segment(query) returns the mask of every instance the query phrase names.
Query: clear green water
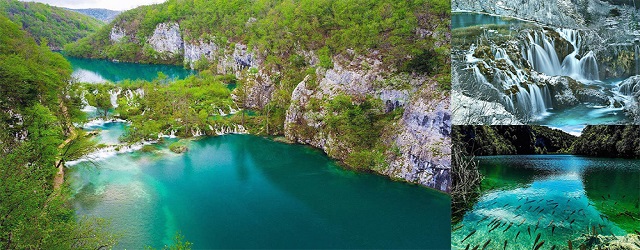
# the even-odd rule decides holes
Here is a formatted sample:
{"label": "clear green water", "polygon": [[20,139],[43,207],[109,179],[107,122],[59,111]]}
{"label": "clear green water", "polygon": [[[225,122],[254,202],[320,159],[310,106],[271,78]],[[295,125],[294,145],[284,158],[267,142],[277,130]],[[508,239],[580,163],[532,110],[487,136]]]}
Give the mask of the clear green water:
{"label": "clear green water", "polygon": [[[502,248],[506,239],[508,249],[517,249],[532,248],[537,234],[541,234],[540,240],[545,240],[544,250],[554,245],[562,249],[567,247],[567,241],[576,239],[595,225],[599,234],[608,235],[625,235],[640,227],[640,222],[629,217],[626,212],[638,218],[640,214],[640,160],[592,158],[564,155],[540,155],[520,156],[501,156],[479,157],[481,171],[485,177],[482,184],[484,192],[480,199],[455,228],[463,226],[452,234],[452,247],[464,249],[468,243],[471,248],[476,245],[482,246],[490,238],[488,249]],[[492,231],[493,225],[488,226],[494,219],[501,221],[501,225]],[[461,241],[475,229],[477,232],[463,242]],[[531,231],[530,237],[527,229]],[[507,229],[512,222],[511,228]]]}
{"label": "clear green water", "polygon": [[73,70],[72,76],[78,78],[80,82],[99,83],[107,81],[116,83],[125,80],[142,80],[151,81],[157,78],[160,71],[170,79],[183,79],[195,73],[195,71],[187,70],[180,66],[170,65],[139,64],[133,63],[113,62],[109,60],[87,59],[64,56],[71,63]]}
{"label": "clear green water", "polygon": [[123,235],[117,248],[137,249],[149,245],[157,248],[170,243],[175,232],[179,230],[196,249],[207,248],[388,248],[441,249],[450,247],[450,196],[426,188],[392,181],[381,176],[344,170],[320,152],[305,146],[284,144],[249,135],[228,135],[192,141],[188,152],[179,156],[162,147],[157,152],[147,153],[137,152],[121,154],[97,161],[98,165],[82,163],[71,167],[69,176],[75,195],[74,204],[78,214],[107,218],[112,221],[111,230]]}
{"label": "clear green water", "polygon": [[522,23],[523,21],[517,19],[505,17],[496,16],[484,14],[473,13],[463,12],[453,12],[451,16],[451,29],[461,28],[479,25],[495,24],[502,25],[518,23]]}

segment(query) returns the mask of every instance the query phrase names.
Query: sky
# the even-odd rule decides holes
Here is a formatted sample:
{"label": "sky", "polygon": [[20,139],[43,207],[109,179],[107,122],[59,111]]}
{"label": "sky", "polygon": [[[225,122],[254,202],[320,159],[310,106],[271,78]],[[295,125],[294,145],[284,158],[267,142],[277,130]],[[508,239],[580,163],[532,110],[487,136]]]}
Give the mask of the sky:
{"label": "sky", "polygon": [[552,127],[554,126],[549,126],[550,128],[559,129],[567,133],[571,134],[575,136],[580,136],[583,130],[586,126],[587,125],[568,125],[564,126],[558,126]]}
{"label": "sky", "polygon": [[142,5],[146,5],[165,2],[167,0],[22,0],[20,1],[38,2],[45,3],[54,6],[76,9],[96,8],[100,8],[114,10],[119,10],[119,11],[131,9]]}

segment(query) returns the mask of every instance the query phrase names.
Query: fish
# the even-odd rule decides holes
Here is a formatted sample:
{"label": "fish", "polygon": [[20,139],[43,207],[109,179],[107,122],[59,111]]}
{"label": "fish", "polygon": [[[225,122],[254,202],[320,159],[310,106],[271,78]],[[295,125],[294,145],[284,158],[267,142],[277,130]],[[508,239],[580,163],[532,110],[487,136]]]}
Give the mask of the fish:
{"label": "fish", "polygon": [[530,226],[528,226],[527,230],[530,237],[531,237]]}
{"label": "fish", "polygon": [[573,250],[572,241],[570,240],[568,240],[568,246],[569,250]]}
{"label": "fish", "polygon": [[555,209],[552,213],[552,215],[554,215],[556,210]]}
{"label": "fish", "polygon": [[638,235],[640,235],[640,231],[636,230],[633,231]]}
{"label": "fish", "polygon": [[486,249],[486,248],[489,244],[491,241],[491,239],[487,240],[487,241],[483,246],[482,248],[483,250]]}
{"label": "fish", "polygon": [[571,224],[575,222],[575,219],[571,219],[573,220],[569,223],[571,227]]}
{"label": "fish", "polygon": [[477,221],[476,225],[477,225],[481,222],[489,218],[487,217],[489,216],[484,216],[481,220]]}
{"label": "fish", "polygon": [[601,196],[603,200],[605,200],[607,199],[603,196]]}
{"label": "fish", "polygon": [[539,214],[545,210],[543,209],[542,209],[537,213]]}
{"label": "fish", "polygon": [[535,227],[534,232],[538,229],[540,220],[539,219]]}
{"label": "fish", "polygon": [[471,250],[477,250],[479,247],[479,245],[477,245]]}
{"label": "fish", "polygon": [[570,215],[572,215],[576,213],[576,209],[575,211],[574,209]]}
{"label": "fish", "polygon": [[516,210],[520,208],[521,208],[522,205],[520,205],[516,207]]}
{"label": "fish", "polygon": [[459,226],[454,228],[453,230],[452,228],[452,232],[454,232],[458,230],[464,226],[462,223],[460,226],[459,224]]}
{"label": "fish", "polygon": [[517,226],[520,226],[524,223],[526,219],[523,218],[523,219],[519,225]]}
{"label": "fish", "polygon": [[523,197],[521,197],[517,200],[519,201],[522,200]]}
{"label": "fish", "polygon": [[553,245],[551,249],[552,250],[554,250],[556,247],[556,245]]}
{"label": "fish", "polygon": [[515,239],[516,241],[518,237],[521,232],[522,231],[518,231],[518,233],[516,235]]}
{"label": "fish", "polygon": [[610,194],[608,194],[608,198],[610,198]]}
{"label": "fish", "polygon": [[461,242],[462,243],[471,236],[476,233],[476,230],[475,229],[471,231],[472,232],[468,234]]}
{"label": "fish", "polygon": [[503,250],[506,250],[507,244],[507,240],[505,240],[504,243]]}
{"label": "fish", "polygon": [[467,244],[465,250],[469,250],[470,246],[470,244]]}
{"label": "fish", "polygon": [[521,215],[522,214],[517,214],[514,218],[514,219],[520,217]]}
{"label": "fish", "polygon": [[500,224],[495,224],[497,225],[493,225],[495,226],[487,232],[490,232],[494,230],[500,226]]}
{"label": "fish", "polygon": [[539,232],[537,236],[536,237],[536,238],[534,242],[534,247],[536,245],[541,236],[541,235]]}
{"label": "fish", "polygon": [[554,232],[556,228],[556,227],[555,223],[553,226],[552,224],[552,236]]}
{"label": "fish", "polygon": [[533,210],[534,212],[540,208],[540,206],[537,206],[536,209]]}
{"label": "fish", "polygon": [[553,224],[554,220],[552,219],[550,223],[549,223],[547,227],[551,226]]}
{"label": "fish", "polygon": [[534,250],[538,250],[545,242],[544,240],[542,241],[537,245],[534,247]]}
{"label": "fish", "polygon": [[507,203],[503,205],[503,208],[509,205],[509,203]]}
{"label": "fish", "polygon": [[535,202],[535,200],[531,200],[524,203],[526,204],[530,203]]}
{"label": "fish", "polygon": [[554,209],[558,207],[560,205],[556,204],[554,207]]}
{"label": "fish", "polygon": [[511,222],[508,227],[504,230],[503,229],[503,233],[510,229],[512,227],[513,223],[514,222]]}

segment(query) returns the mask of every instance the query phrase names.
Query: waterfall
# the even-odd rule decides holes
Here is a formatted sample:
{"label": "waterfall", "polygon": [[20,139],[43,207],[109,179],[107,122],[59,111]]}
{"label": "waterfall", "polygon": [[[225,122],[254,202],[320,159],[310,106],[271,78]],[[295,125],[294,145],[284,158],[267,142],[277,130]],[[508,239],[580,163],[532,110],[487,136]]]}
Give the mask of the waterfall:
{"label": "waterfall", "polygon": [[591,80],[599,80],[599,71],[596,59],[594,54],[591,50],[580,60],[581,72],[581,73],[584,79]]}
{"label": "waterfall", "polygon": [[118,106],[117,100],[118,96],[122,91],[122,89],[112,89],[114,90],[109,90],[111,106],[112,104],[113,108],[117,108]]}
{"label": "waterfall", "polygon": [[634,61],[636,65],[636,75],[640,75],[640,45],[636,44],[635,49]]}
{"label": "waterfall", "polygon": [[[550,92],[546,86],[541,89],[538,85],[534,84],[528,84],[527,86],[529,90],[517,84],[518,91],[515,95],[518,107],[522,111],[526,114],[530,115],[534,119],[538,119],[547,115],[548,115],[547,110],[551,108],[552,106],[551,96]],[[512,104],[512,110],[514,105]]]}
{"label": "waterfall", "polygon": [[582,41],[579,31],[568,29],[557,29],[558,35],[572,45],[573,51],[564,58],[561,63],[555,50],[554,41],[542,31],[534,32],[533,36],[528,33],[528,39],[523,50],[523,55],[525,58],[536,71],[552,76],[559,75],[572,77],[577,80],[599,80],[599,73],[597,61],[595,55],[592,51],[587,52],[579,61],[578,57]]}

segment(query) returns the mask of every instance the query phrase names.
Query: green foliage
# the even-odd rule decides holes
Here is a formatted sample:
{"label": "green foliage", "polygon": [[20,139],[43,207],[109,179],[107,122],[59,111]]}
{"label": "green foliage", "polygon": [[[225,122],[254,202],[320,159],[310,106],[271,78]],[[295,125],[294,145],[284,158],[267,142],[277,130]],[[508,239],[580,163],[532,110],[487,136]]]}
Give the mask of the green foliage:
{"label": "green foliage", "polygon": [[[235,76],[214,76],[208,71],[203,71],[198,75],[182,80],[161,84],[165,79],[160,77],[152,82],[139,81],[135,82],[125,82],[116,86],[112,84],[92,84],[87,87],[101,89],[120,88],[121,92],[117,99],[118,106],[115,110],[119,116],[132,122],[123,140],[132,142],[157,138],[161,133],[167,135],[174,131],[179,136],[190,137],[199,131],[206,134],[213,134],[212,127],[217,128],[221,126],[229,128],[235,125],[231,120],[231,116],[222,116],[221,111],[228,115],[232,109],[237,109],[236,105],[231,98],[231,92],[223,81],[235,82]],[[84,95],[91,104],[91,94]]]}
{"label": "green foliage", "polygon": [[635,125],[623,126],[619,125],[605,126],[586,126],[581,135],[575,142],[573,145],[573,154],[592,156],[607,157],[619,157],[636,158],[640,157],[640,127]]}
{"label": "green foliage", "polygon": [[[422,71],[433,72],[437,69],[449,67],[449,46],[446,41],[449,30],[450,8],[450,1],[438,0],[412,0],[408,1],[378,0],[352,0],[348,1],[328,0],[305,0],[301,1],[281,0],[261,0],[257,1],[239,0],[230,1],[226,0],[169,0],[162,4],[141,7],[124,12],[111,23],[93,35],[65,48],[70,55],[97,58],[106,58],[142,62],[163,63],[160,59],[149,53],[143,53],[143,45],[159,23],[166,22],[179,22],[184,40],[188,42],[200,40],[208,41],[213,39],[221,49],[232,50],[235,43],[248,44],[250,50],[264,52],[265,57],[273,56],[277,58],[265,60],[268,67],[282,67],[283,62],[289,61],[296,67],[301,67],[302,63],[295,55],[295,51],[304,50],[316,51],[322,68],[331,68],[334,55],[344,53],[349,48],[360,54],[368,54],[373,50],[378,50],[384,62],[397,68],[409,71]],[[115,24],[127,31],[128,36],[125,41],[136,43],[138,51],[128,54],[107,53],[115,46],[120,46],[109,41],[109,33]],[[423,37],[415,31],[428,28],[434,30],[434,37]],[[415,58],[410,65],[405,65],[408,58]],[[135,58],[126,57],[135,54]]]}
{"label": "green foliage", "polygon": [[576,137],[559,130],[541,126],[454,126],[452,138],[454,145],[465,151],[464,154],[479,155],[494,155],[527,154],[562,153],[569,153],[572,145]]}
{"label": "green foliage", "polygon": [[[65,95],[76,90],[69,83],[71,68],[61,55],[51,52],[45,45],[39,46],[15,24],[0,14],[0,86],[0,156],[0,188],[0,248],[7,249],[86,249],[109,248],[115,244],[115,238],[102,232],[103,223],[95,220],[77,219],[68,202],[69,192],[63,188],[58,195],[53,195],[53,178],[57,171],[55,163],[58,159],[71,160],[76,158],[92,145],[81,134],[64,147],[58,148],[63,140],[67,117],[63,116],[60,107],[65,106],[70,115],[78,113],[77,99],[71,98]],[[20,11],[26,11],[30,4],[15,5]]]}
{"label": "green foliage", "polygon": [[102,22],[95,19],[73,11],[40,3],[30,2],[22,2],[14,0],[4,0],[0,2],[0,12],[15,22],[22,25],[22,28],[32,35],[40,45],[43,41],[50,47],[56,49],[61,49],[64,45],[75,41],[96,31],[102,26]]}

